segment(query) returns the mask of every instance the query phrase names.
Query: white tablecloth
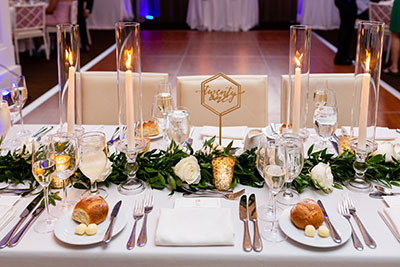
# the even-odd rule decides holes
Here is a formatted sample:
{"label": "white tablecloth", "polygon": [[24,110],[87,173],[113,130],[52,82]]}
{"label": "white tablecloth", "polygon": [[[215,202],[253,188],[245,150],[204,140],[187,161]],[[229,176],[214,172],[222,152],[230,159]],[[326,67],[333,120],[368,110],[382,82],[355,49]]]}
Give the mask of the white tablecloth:
{"label": "white tablecloth", "polygon": [[[116,191],[116,186],[112,185],[108,190],[109,194],[107,201],[113,204],[120,199],[124,200],[119,213],[125,213],[129,218],[127,226],[106,246],[101,244],[86,246],[72,246],[58,241],[52,234],[46,235],[41,235],[30,229],[16,247],[0,249],[0,266],[63,267],[75,267],[144,266],[219,266],[275,266],[280,267],[297,266],[303,267],[318,266],[331,267],[345,266],[354,267],[399,266],[400,261],[399,244],[392,235],[378,215],[376,210],[382,210],[385,206],[383,201],[370,198],[364,193],[354,193],[347,190],[335,190],[328,195],[312,190],[307,190],[301,194],[302,198],[309,197],[322,200],[329,214],[337,213],[337,204],[344,192],[348,192],[352,198],[357,208],[357,212],[364,224],[377,243],[377,249],[370,249],[366,247],[361,253],[353,248],[351,240],[339,247],[330,249],[319,249],[307,247],[290,240],[275,244],[263,240],[264,248],[260,253],[253,252],[247,253],[242,250],[243,224],[239,219],[238,212],[238,200],[229,200],[221,199],[221,207],[230,208],[234,219],[235,245],[231,247],[159,247],[154,245],[156,227],[161,208],[173,208],[174,199],[182,197],[180,192],[169,197],[167,190],[159,191],[154,189],[154,208],[148,219],[148,244],[142,248],[135,247],[131,252],[125,248],[133,224],[132,211],[135,197],[121,195]],[[268,197],[266,188],[258,189],[238,185],[237,189],[245,188],[248,196],[254,192],[257,197],[257,204],[258,208],[266,202]],[[195,129],[194,134],[194,145],[197,149],[201,143],[199,136],[200,129]],[[16,209],[20,212],[31,199],[24,199],[18,203]],[[1,238],[16,223],[16,219],[5,229],[0,230]],[[115,127],[107,126],[105,130],[109,138]],[[361,240],[361,235],[353,220],[351,220]],[[40,128],[40,125],[31,126],[32,132]],[[137,236],[142,225],[143,219],[138,224]],[[69,194],[77,196],[81,193],[78,190]],[[253,236],[253,226],[249,223],[251,236]],[[98,129],[95,125],[85,130]],[[261,221],[260,231],[263,227],[265,222]],[[399,187],[393,190],[400,191]],[[151,145],[157,145],[157,141]]]}
{"label": "white tablecloth", "polygon": [[191,29],[214,31],[247,31],[258,24],[259,18],[258,0],[189,0],[187,16],[186,22],[187,22]]}
{"label": "white tablecloth", "polygon": [[115,23],[128,20],[132,20],[134,17],[131,0],[94,0],[92,12],[89,17],[87,21],[88,28],[93,29],[114,29]]}
{"label": "white tablecloth", "polygon": [[326,30],[338,29],[340,25],[339,11],[335,5],[334,0],[303,0],[301,20],[301,24],[311,25],[313,29]]}

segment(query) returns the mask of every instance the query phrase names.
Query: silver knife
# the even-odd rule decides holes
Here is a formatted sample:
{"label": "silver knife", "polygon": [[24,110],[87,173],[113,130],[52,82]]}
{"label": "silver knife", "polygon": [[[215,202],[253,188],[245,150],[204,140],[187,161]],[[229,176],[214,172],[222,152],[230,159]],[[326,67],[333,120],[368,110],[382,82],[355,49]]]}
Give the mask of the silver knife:
{"label": "silver knife", "polygon": [[260,237],[257,219],[256,200],[255,195],[254,193],[250,195],[248,205],[249,211],[249,215],[250,221],[253,221],[254,227],[254,234],[253,247],[254,251],[259,252],[263,250],[263,246],[262,241]]}
{"label": "silver knife", "polygon": [[39,206],[39,207],[34,210],[36,211],[33,211],[31,219],[27,222],[15,236],[9,241],[7,245],[10,247],[12,247],[18,244],[18,243],[21,239],[30,226],[39,216],[43,211],[44,210],[44,206]]}
{"label": "silver knife", "polygon": [[36,206],[41,200],[43,197],[43,193],[40,193],[38,196],[33,199],[30,203],[23,211],[19,216],[20,218],[16,225],[8,232],[0,242],[0,248],[4,248],[12,237],[19,227],[24,221],[29,214]]}
{"label": "silver knife", "polygon": [[112,233],[114,222],[115,219],[119,211],[121,204],[122,204],[122,200],[121,200],[117,202],[114,207],[111,214],[110,223],[108,228],[105,234],[103,241],[104,242],[107,244],[108,243],[111,241]]}
{"label": "silver knife", "polygon": [[247,196],[245,195],[243,195],[240,200],[239,211],[240,221],[241,219],[244,223],[244,229],[243,246],[243,250],[247,252],[250,252],[252,249],[248,226],[248,222],[247,203]]}
{"label": "silver knife", "polygon": [[321,209],[324,215],[325,219],[326,222],[331,233],[331,236],[334,242],[339,243],[343,242],[341,237],[332,224],[326,211],[321,201],[319,199],[317,202]]}

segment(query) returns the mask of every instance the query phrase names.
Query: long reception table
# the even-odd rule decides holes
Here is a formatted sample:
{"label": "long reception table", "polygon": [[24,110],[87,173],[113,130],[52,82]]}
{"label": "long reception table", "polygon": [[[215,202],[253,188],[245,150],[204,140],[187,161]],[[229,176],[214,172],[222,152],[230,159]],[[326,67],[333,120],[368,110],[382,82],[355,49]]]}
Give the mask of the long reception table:
{"label": "long reception table", "polygon": [[[377,249],[371,249],[366,246],[363,251],[354,250],[351,239],[340,247],[326,249],[314,248],[299,244],[290,239],[276,244],[263,240],[264,248],[262,252],[244,252],[242,248],[243,234],[243,223],[239,219],[238,209],[239,199],[233,200],[220,199],[221,207],[231,209],[234,225],[235,241],[234,246],[186,247],[166,247],[156,246],[154,241],[159,215],[161,208],[173,208],[175,199],[182,198],[182,193],[176,193],[170,196],[168,190],[153,190],[154,196],[154,208],[148,218],[148,244],[144,247],[136,247],[132,250],[127,250],[126,246],[133,224],[132,210],[134,201],[144,195],[135,197],[118,194],[115,184],[106,189],[109,194],[107,201],[111,208],[119,200],[124,201],[119,213],[128,217],[127,225],[108,245],[98,244],[86,246],[75,246],[63,243],[52,234],[45,235],[36,233],[32,227],[16,247],[0,249],[0,266],[61,267],[80,266],[84,267],[91,266],[101,267],[118,266],[210,266],[276,266],[281,267],[295,266],[299,267],[320,266],[352,266],[374,267],[379,266],[399,266],[400,262],[399,244],[377,214],[377,210],[382,210],[385,206],[384,201],[371,198],[365,193],[355,193],[346,189],[340,190],[336,189],[330,194],[325,194],[319,191],[307,190],[301,194],[301,198],[322,199],[329,214],[337,213],[337,206],[344,193],[348,193],[352,198],[357,208],[357,212],[366,227],[377,243]],[[252,193],[256,194],[258,208],[267,202],[268,192],[266,187],[259,189],[238,185],[235,190],[245,188],[247,197]],[[93,130],[104,129],[109,139],[116,126],[85,126],[85,130]],[[203,142],[197,127],[193,134],[194,141],[193,146],[198,150]],[[33,197],[20,200],[15,208],[18,215]],[[4,236],[17,221],[17,217],[0,232],[0,237]],[[82,191],[73,189],[70,196],[78,198]],[[28,125],[27,127],[34,133],[42,125]],[[361,240],[361,235],[354,221],[352,222]],[[156,148],[160,141],[155,141],[151,145]],[[260,221],[260,231],[264,226],[266,222]],[[251,236],[253,236],[253,226],[249,223]],[[138,229],[141,228],[143,220],[138,223]],[[16,131],[19,127],[15,127],[10,131]],[[392,189],[400,192],[399,188]],[[45,216],[44,212],[41,217]]]}

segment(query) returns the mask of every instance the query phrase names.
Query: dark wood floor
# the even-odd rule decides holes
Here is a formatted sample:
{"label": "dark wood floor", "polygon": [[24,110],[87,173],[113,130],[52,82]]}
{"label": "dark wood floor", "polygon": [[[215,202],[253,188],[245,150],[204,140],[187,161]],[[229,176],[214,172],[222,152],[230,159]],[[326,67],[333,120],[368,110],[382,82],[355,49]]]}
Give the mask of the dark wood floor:
{"label": "dark wood floor", "polygon": [[[269,122],[280,122],[280,99],[281,75],[288,73],[289,31],[283,31],[218,32],[182,31],[142,31],[141,41],[142,45],[142,72],[167,72],[174,88],[176,76],[187,75],[211,75],[221,72],[228,74],[267,74],[269,78],[269,104]],[[337,66],[333,64],[334,53],[313,35],[311,53],[311,73],[354,73],[354,66]],[[378,124],[382,126],[388,126],[392,128],[400,128],[400,101],[385,90],[381,89],[379,105]],[[89,70],[94,71],[116,71],[115,53],[113,52]]]}

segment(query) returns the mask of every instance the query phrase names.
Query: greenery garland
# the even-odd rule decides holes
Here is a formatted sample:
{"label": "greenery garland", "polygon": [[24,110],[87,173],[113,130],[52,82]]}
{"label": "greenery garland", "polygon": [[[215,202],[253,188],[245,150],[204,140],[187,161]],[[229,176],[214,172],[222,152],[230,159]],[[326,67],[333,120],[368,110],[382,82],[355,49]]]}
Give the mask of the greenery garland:
{"label": "greenery garland", "polygon": [[[211,138],[204,143],[202,149],[195,152],[190,145],[183,148],[172,142],[166,150],[152,150],[147,152],[139,153],[137,160],[139,167],[136,177],[147,182],[154,189],[170,189],[172,193],[176,191],[182,192],[183,181],[174,173],[173,168],[180,160],[191,155],[195,156],[201,169],[201,179],[199,183],[189,186],[194,189],[215,188],[213,179],[211,162],[213,158],[221,156],[230,157],[236,161],[233,178],[232,189],[238,184],[261,188],[264,184],[264,180],[257,172],[255,148],[236,156],[230,154],[232,143],[223,149],[215,144],[215,138]],[[314,151],[311,145],[304,160],[304,166],[300,175],[294,181],[292,185],[299,193],[308,187],[325,190],[311,178],[310,173],[312,168],[321,162],[329,164],[334,178],[334,187],[341,188],[345,183],[354,178],[353,163],[356,157],[349,150],[336,157],[332,154],[327,153],[326,149],[319,151]],[[0,182],[5,182],[15,184],[23,183],[28,181],[32,189],[36,187],[37,183],[32,175],[30,161],[31,155],[23,148],[21,152],[9,152],[5,155],[0,156]],[[385,162],[384,155],[369,155],[367,159],[368,167],[366,174],[366,180],[379,182],[389,186],[400,186],[400,162],[393,158],[393,162]],[[117,152],[110,155],[109,159],[112,163],[112,172],[104,182],[107,187],[111,183],[118,184],[126,180],[127,176],[125,170],[126,158],[124,154]],[[84,189],[89,184],[89,180],[79,170],[73,175],[74,187]]]}

